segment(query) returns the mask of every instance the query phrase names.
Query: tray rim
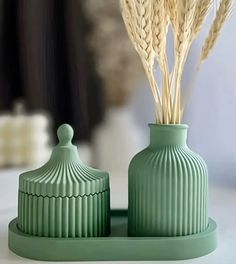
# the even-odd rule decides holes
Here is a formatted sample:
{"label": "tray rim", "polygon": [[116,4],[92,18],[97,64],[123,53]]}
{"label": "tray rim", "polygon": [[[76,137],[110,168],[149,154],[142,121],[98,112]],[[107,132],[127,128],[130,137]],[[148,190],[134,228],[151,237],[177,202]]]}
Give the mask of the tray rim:
{"label": "tray rim", "polygon": [[[82,238],[58,238],[36,237],[21,232],[17,227],[17,217],[9,223],[8,244],[9,249],[19,256],[36,260],[57,261],[123,261],[146,260],[181,260],[194,258],[206,255],[215,250],[217,246],[217,225],[210,217],[208,228],[202,233],[184,236],[170,237],[140,237],[118,236]],[[113,218],[120,217],[127,217],[127,210],[114,210],[110,212]]]}

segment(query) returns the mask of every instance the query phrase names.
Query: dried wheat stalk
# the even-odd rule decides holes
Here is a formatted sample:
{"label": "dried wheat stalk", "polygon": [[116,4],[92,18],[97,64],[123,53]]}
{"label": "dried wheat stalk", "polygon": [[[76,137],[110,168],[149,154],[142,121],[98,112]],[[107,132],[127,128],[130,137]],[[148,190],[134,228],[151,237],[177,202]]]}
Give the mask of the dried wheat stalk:
{"label": "dried wheat stalk", "polygon": [[[201,65],[208,57],[213,49],[216,42],[219,36],[224,24],[231,13],[233,4],[233,1],[229,0],[221,0],[219,7],[217,11],[216,16],[211,27],[208,35],[206,39],[202,48],[201,56],[196,68],[196,72],[191,83],[191,84],[188,89],[188,92],[183,103],[181,112],[181,116],[183,116],[184,110],[185,110],[191,95],[194,84],[195,81]],[[205,5],[205,9],[204,13],[208,13],[210,8],[213,6],[213,2],[208,0],[210,2],[208,3],[207,4],[207,0],[202,0],[198,2],[204,1]],[[201,22],[202,24],[204,19],[204,18],[200,18]],[[204,12],[200,12],[198,13],[202,13]],[[202,8],[199,9],[203,9],[203,6]]]}
{"label": "dried wheat stalk", "polygon": [[[209,13],[213,4],[213,0],[121,0],[122,14],[130,38],[140,56],[152,90],[157,107],[158,117],[157,119],[159,123],[169,124],[170,123],[176,124],[181,122],[183,109],[181,97],[182,76],[190,48],[194,40],[200,32],[203,26],[205,19]],[[220,5],[215,18],[208,37],[204,43],[200,59],[203,61],[207,58],[215,43],[224,23],[229,15],[232,5],[233,0],[221,0]],[[169,27],[171,27],[173,33],[175,45],[175,62],[173,72],[169,72],[168,62],[166,48],[166,41]],[[153,72],[155,58],[157,59],[162,73],[162,90],[158,85]]]}
{"label": "dried wheat stalk", "polygon": [[160,64],[163,64],[163,57],[165,56],[166,52],[166,39],[168,27],[168,22],[166,10],[163,8],[165,1],[166,0],[154,0],[153,2],[152,17],[152,24],[153,44],[153,48],[156,54],[158,60]]}
{"label": "dried wheat stalk", "polygon": [[206,60],[213,48],[218,38],[221,31],[222,27],[229,16],[232,10],[233,2],[232,0],[222,0],[218,9],[217,12],[216,16],[212,25],[208,36],[203,46],[201,56],[201,61],[202,61]]}
{"label": "dried wheat stalk", "polygon": [[193,38],[197,36],[201,30],[202,27],[205,20],[205,19],[210,11],[213,5],[214,0],[199,0],[196,5],[196,8],[194,16],[193,29],[193,34],[192,36]]}
{"label": "dried wheat stalk", "polygon": [[162,71],[163,77],[163,85],[167,88],[162,91],[162,102],[163,122],[165,123],[169,122],[169,112],[171,108],[171,104],[169,96],[168,97],[170,87],[169,80],[169,71],[166,50],[166,44],[167,34],[169,23],[168,15],[166,8],[162,7],[166,5],[166,0],[153,0],[152,19],[152,26],[153,44],[153,48],[156,54],[156,58],[159,64]]}
{"label": "dried wheat stalk", "polygon": [[178,14],[178,3],[177,5],[178,0],[168,0],[164,1],[166,2],[166,11],[168,15],[168,16],[173,28],[175,32],[177,28]]}
{"label": "dried wheat stalk", "polygon": [[121,1],[121,11],[129,37],[134,46],[136,50],[137,51],[138,51],[136,38],[135,33],[136,35],[136,28],[135,28],[133,23],[132,22],[135,18],[133,17],[132,8],[134,8],[130,3],[132,2],[128,0],[125,1]]}
{"label": "dried wheat stalk", "polygon": [[174,98],[173,107],[172,123],[181,123],[181,86],[182,74],[183,70],[191,44],[192,40],[193,28],[194,16],[196,8],[196,0],[178,0],[178,7],[177,18],[178,16],[177,25],[177,30],[175,42],[175,65],[173,78],[174,78],[172,82],[175,86],[175,94]]}
{"label": "dried wheat stalk", "polygon": [[125,24],[127,30],[130,38],[136,50],[139,54],[141,58],[146,74],[150,84],[151,90],[153,94],[156,105],[157,120],[160,121],[162,113],[161,112],[161,107],[162,102],[160,92],[157,84],[152,73],[154,62],[154,53],[152,45],[153,41],[152,34],[152,20],[150,19],[152,15],[152,5],[151,1],[141,0],[121,0],[120,2],[121,4],[122,14]]}

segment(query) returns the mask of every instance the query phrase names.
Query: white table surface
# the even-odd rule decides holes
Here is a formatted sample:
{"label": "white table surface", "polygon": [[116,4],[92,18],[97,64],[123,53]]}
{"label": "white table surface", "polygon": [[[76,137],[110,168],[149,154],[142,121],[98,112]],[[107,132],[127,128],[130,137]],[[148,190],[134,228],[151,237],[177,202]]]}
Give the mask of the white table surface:
{"label": "white table surface", "polygon": [[[209,201],[209,214],[218,223],[219,242],[218,249],[214,252],[207,256],[196,259],[194,259],[183,261],[158,261],[155,263],[162,263],[167,264],[171,263],[198,264],[236,264],[236,184],[227,187],[222,185],[221,186],[213,185],[210,186]],[[21,170],[0,170],[0,185],[1,189],[0,194],[0,263],[6,264],[11,263],[53,263],[51,262],[44,262],[25,259],[18,256],[11,252],[8,248],[7,236],[8,230],[8,224],[10,220],[16,217],[17,209],[17,194],[18,176]],[[116,208],[125,208],[127,205],[127,195],[125,194],[127,190],[127,179],[118,175],[114,175],[111,180],[112,198],[112,206]],[[113,262],[98,262],[107,264]],[[122,197],[122,199],[116,199],[116,197]],[[58,263],[69,263],[67,262],[55,262]],[[138,262],[141,263],[152,263],[150,262]],[[124,193],[124,196],[119,194]],[[84,263],[89,264],[89,262],[85,262]]]}

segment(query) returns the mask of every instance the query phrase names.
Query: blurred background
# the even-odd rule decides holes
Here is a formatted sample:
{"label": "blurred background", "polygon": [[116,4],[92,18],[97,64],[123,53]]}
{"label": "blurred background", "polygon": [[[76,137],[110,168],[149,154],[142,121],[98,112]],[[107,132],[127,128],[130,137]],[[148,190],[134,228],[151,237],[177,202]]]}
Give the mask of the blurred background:
{"label": "blurred background", "polygon": [[[0,169],[0,176],[11,177],[21,171],[41,165],[49,158],[53,144],[57,143],[56,130],[61,123],[70,123],[75,130],[74,143],[78,145],[81,158],[92,166],[109,171],[111,178],[111,187],[123,194],[119,200],[112,199],[113,207],[127,206],[127,175],[128,165],[132,157],[149,143],[149,123],[154,122],[152,99],[140,61],[129,40],[121,17],[118,0],[0,0]],[[236,132],[236,79],[235,75],[236,61],[236,37],[235,33],[236,18],[233,14],[224,29],[215,49],[208,61],[204,64],[195,84],[194,89],[184,120],[189,126],[188,144],[196,152],[203,156],[208,165],[210,181],[212,185],[236,188]],[[201,36],[194,44],[186,69],[184,82],[186,86],[193,75],[195,65],[203,40],[209,30],[207,22]],[[213,19],[211,14],[209,20]]]}
{"label": "blurred background", "polygon": [[[27,170],[38,167],[48,160],[53,145],[57,143],[56,130],[61,123],[69,123],[75,130],[74,142],[78,147],[81,159],[91,166],[109,171],[111,183],[111,204],[113,208],[127,208],[127,175],[129,162],[134,155],[149,143],[149,132],[148,123],[154,122],[153,104],[151,94],[140,61],[129,40],[121,17],[118,0],[0,0],[0,187],[0,263],[7,263],[11,260],[26,263],[7,249],[7,224],[17,213],[17,191],[19,174]],[[236,263],[235,245],[236,197],[236,25],[235,11],[224,28],[215,49],[202,68],[196,79],[192,96],[185,114],[184,123],[189,125],[188,143],[191,149],[201,155],[208,165],[210,186],[209,191],[209,215],[218,222],[219,230],[219,250],[202,260],[191,260],[191,263],[221,263],[229,264]],[[187,87],[194,75],[194,69],[204,38],[207,34],[210,23],[216,10],[213,9],[201,35],[194,44],[185,70],[184,86]]]}

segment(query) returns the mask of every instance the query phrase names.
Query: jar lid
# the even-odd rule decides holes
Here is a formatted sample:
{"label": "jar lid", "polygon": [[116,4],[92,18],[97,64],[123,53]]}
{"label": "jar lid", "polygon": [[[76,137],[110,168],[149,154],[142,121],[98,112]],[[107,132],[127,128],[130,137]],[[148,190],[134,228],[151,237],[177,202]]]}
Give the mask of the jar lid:
{"label": "jar lid", "polygon": [[86,165],[80,160],[77,147],[71,143],[74,133],[72,127],[67,124],[62,124],[57,131],[59,142],[54,148],[50,160],[45,165],[38,169],[21,174],[19,180],[19,191],[22,192],[34,195],[46,197],[71,197],[89,195],[103,192],[109,189],[109,176],[107,172],[101,171],[90,167]]}

